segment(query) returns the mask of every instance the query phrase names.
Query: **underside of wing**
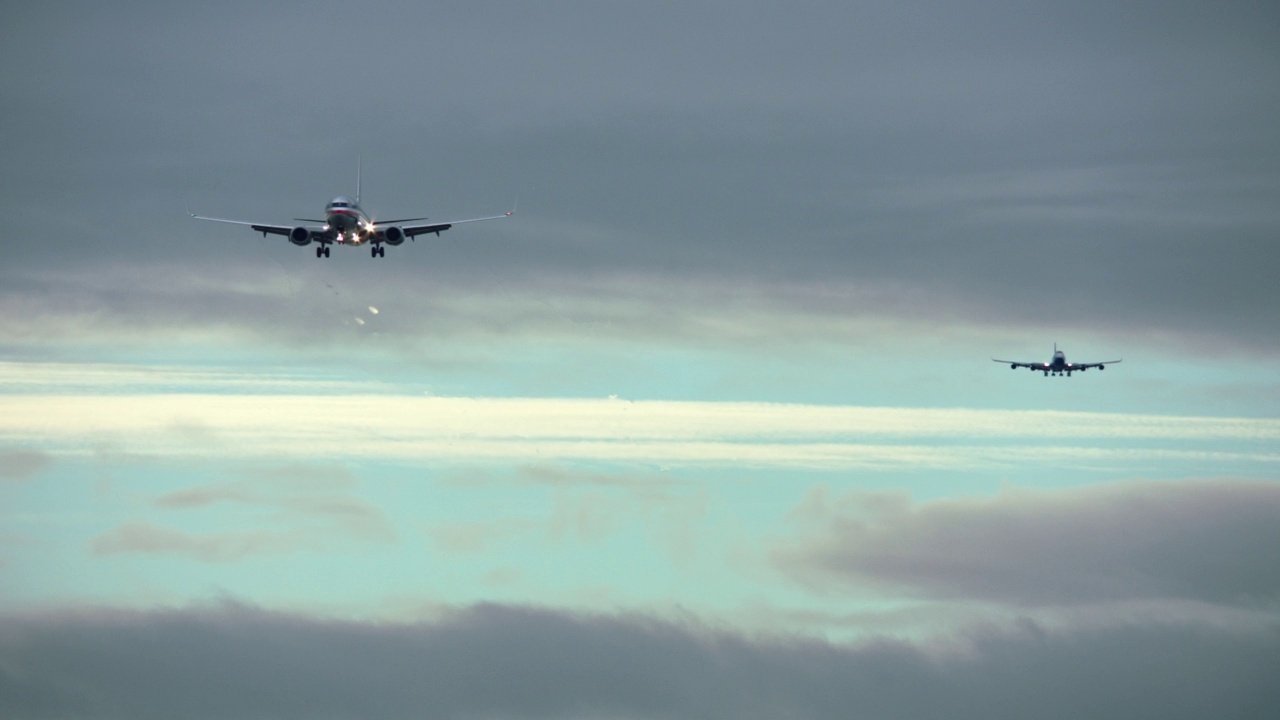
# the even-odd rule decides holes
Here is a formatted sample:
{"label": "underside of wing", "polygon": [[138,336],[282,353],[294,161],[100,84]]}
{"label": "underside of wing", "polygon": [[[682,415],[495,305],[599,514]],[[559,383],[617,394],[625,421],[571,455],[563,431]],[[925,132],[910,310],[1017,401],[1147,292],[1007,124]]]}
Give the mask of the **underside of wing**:
{"label": "underside of wing", "polygon": [[1110,364],[1121,363],[1120,359],[1091,363],[1074,364],[1074,368],[1079,369],[1096,368],[1100,368]]}
{"label": "underside of wing", "polygon": [[264,236],[267,234],[275,234],[285,236],[289,236],[293,228],[289,227],[268,225],[253,224],[249,226],[254,230],[261,232]]}
{"label": "underside of wing", "polygon": [[[405,226],[402,229],[406,237],[412,238],[418,235],[433,233],[438,234],[458,224],[508,218],[514,214],[514,209],[513,211],[498,215],[436,223],[420,225]],[[392,223],[381,223],[380,221],[379,225]]]}
{"label": "underside of wing", "polygon": [[452,223],[439,223],[435,224],[410,226],[402,228],[406,237],[412,238],[422,234],[436,233],[437,234],[452,227]]}
{"label": "underside of wing", "polygon": [[376,226],[383,226],[398,225],[404,223],[420,221],[430,219],[426,217],[418,217],[414,218],[409,218],[389,220],[376,220],[372,222]]}
{"label": "underside of wing", "polygon": [[201,216],[190,212],[190,216],[194,219],[247,226],[256,231],[266,234],[276,234],[288,236],[293,229],[293,226],[284,226],[264,224],[247,221]]}
{"label": "underside of wing", "polygon": [[[294,232],[298,226],[289,226],[257,223],[253,222],[204,216],[200,216],[193,213],[188,213],[194,219],[232,224],[250,227],[254,231],[260,232],[264,235],[273,234],[292,238]],[[304,228],[308,232],[308,240],[317,242],[326,243],[332,241],[332,233],[325,227],[308,227]],[[323,221],[301,221],[305,222],[316,222],[324,225]]]}

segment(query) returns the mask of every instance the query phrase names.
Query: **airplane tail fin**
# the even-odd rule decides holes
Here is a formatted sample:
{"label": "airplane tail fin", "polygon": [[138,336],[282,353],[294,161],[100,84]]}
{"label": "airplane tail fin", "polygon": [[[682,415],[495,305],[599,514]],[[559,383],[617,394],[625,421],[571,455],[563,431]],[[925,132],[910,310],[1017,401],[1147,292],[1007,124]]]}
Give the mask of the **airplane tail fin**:
{"label": "airplane tail fin", "polygon": [[360,201],[361,189],[361,159],[358,155],[357,168],[357,177],[355,202],[358,205]]}

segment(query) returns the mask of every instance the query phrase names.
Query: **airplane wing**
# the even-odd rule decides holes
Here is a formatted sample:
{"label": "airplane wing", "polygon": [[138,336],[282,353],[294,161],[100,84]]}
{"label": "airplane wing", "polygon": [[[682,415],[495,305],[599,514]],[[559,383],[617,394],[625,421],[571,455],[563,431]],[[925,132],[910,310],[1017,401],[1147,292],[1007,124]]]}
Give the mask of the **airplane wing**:
{"label": "airplane wing", "polygon": [[1006,360],[1003,360],[992,358],[992,361],[1011,365],[1013,368],[1024,367],[1038,369],[1042,369],[1047,366],[1045,362],[1022,362]]}
{"label": "airplane wing", "polygon": [[[405,226],[401,228],[407,238],[413,238],[418,235],[432,233],[439,234],[455,225],[488,220],[510,218],[515,210],[499,215],[420,225]],[[379,226],[392,224],[379,222]]]}
{"label": "airplane wing", "polygon": [[[285,226],[257,223],[246,221],[200,216],[193,213],[189,213],[191,217],[195,219],[240,225],[250,227],[254,230],[263,233],[264,238],[268,234],[274,234],[289,237],[295,226]],[[324,243],[331,242],[326,236],[326,230],[321,228],[308,228],[312,233],[313,241]]]}
{"label": "airplane wing", "polygon": [[415,218],[410,218],[390,220],[377,220],[371,221],[375,226],[382,225],[398,225],[404,223],[430,219],[427,217],[417,217]]}
{"label": "airplane wing", "polygon": [[1106,365],[1123,362],[1121,359],[1092,363],[1086,363],[1072,364],[1072,370],[1082,370],[1096,367],[1101,369]]}

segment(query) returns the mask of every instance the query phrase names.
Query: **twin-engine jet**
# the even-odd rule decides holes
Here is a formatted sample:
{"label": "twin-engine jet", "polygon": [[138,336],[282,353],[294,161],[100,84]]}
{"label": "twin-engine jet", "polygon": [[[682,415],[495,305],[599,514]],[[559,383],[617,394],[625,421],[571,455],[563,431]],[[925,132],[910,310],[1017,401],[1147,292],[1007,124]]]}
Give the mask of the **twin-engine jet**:
{"label": "twin-engine jet", "polygon": [[1011,368],[1016,370],[1021,367],[1029,368],[1032,372],[1039,371],[1043,372],[1046,377],[1050,375],[1060,376],[1064,374],[1069,377],[1075,371],[1083,372],[1094,367],[1103,370],[1107,364],[1120,363],[1121,359],[1092,363],[1070,363],[1066,361],[1065,354],[1057,348],[1055,342],[1053,357],[1049,362],[1019,362],[992,358],[994,362],[1009,363]]}
{"label": "twin-engine jet", "polygon": [[385,245],[399,246],[407,239],[412,239],[419,235],[433,233],[437,235],[459,224],[512,217],[514,210],[499,215],[442,222],[423,223],[430,218],[423,217],[381,221],[372,220],[359,206],[360,184],[358,171],[355,199],[344,196],[335,197],[325,207],[325,220],[295,218],[295,222],[311,224],[291,226],[267,224],[202,216],[191,213],[192,218],[248,226],[266,236],[272,234],[285,236],[294,244],[300,246],[316,243],[316,257],[329,257],[331,246],[335,244],[353,246],[369,245],[372,257],[385,257]]}

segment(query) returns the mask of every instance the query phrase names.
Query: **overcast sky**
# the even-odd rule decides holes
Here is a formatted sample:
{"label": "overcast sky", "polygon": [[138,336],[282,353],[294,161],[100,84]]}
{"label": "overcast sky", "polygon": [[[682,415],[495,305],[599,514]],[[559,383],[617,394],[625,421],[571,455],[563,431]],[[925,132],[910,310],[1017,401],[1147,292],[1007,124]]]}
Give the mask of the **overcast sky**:
{"label": "overcast sky", "polygon": [[[1271,677],[1280,655],[1280,132],[1280,11],[1252,2],[910,3],[554,2],[533,3],[45,3],[0,10],[0,125],[7,139],[0,186],[0,674],[0,715],[28,718],[772,717],[1258,717],[1280,712]],[[448,220],[519,210],[513,219],[465,225],[371,256],[336,246],[330,259],[241,227],[190,220],[188,212],[282,225],[319,214],[330,197],[355,194],[357,161],[370,215]],[[1124,361],[1069,378],[1043,377],[990,360],[1045,361],[1056,343],[1073,362]]]}

